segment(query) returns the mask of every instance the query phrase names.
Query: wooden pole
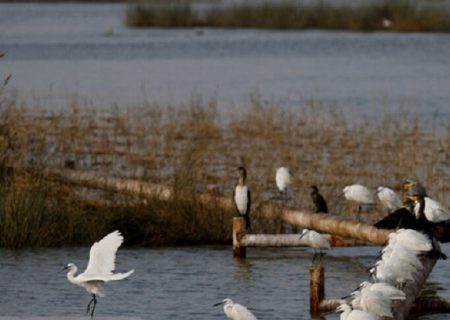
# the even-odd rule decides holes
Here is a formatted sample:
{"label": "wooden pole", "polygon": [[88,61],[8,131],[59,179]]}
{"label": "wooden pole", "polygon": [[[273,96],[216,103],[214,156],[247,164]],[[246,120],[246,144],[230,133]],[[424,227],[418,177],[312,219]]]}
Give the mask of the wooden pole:
{"label": "wooden pole", "polygon": [[309,267],[310,287],[310,311],[311,315],[315,316],[321,312],[320,304],[324,300],[325,294],[324,268],[321,266],[313,266],[315,265]]}
{"label": "wooden pole", "polygon": [[233,220],[232,228],[233,248],[233,256],[236,258],[246,258],[246,249],[245,245],[242,245],[241,242],[243,238],[245,235],[245,222],[243,217],[234,217]]}

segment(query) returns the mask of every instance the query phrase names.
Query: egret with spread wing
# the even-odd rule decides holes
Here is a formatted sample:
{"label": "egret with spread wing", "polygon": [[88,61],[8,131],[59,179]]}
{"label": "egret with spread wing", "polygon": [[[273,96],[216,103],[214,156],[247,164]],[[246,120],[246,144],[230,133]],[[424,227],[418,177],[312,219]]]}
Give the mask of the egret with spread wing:
{"label": "egret with spread wing", "polygon": [[96,296],[104,296],[102,284],[114,280],[121,280],[126,278],[135,271],[131,270],[125,273],[113,273],[115,266],[115,256],[118,249],[123,241],[123,237],[119,231],[114,231],[92,245],[90,252],[89,261],[85,271],[75,276],[78,269],[76,265],[70,262],[65,269],[68,269],[67,278],[71,283],[87,289],[85,290],[93,296],[87,307],[87,314],[92,306],[91,316],[93,316],[97,301]]}

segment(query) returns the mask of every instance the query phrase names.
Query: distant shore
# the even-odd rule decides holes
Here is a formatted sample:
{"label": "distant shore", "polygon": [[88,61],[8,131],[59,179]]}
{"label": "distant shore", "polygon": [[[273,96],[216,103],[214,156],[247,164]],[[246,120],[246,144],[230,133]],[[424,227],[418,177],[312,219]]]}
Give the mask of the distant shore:
{"label": "distant shore", "polygon": [[130,4],[127,14],[127,25],[133,27],[155,27],[170,28],[193,27],[232,28],[249,28],[298,30],[309,29],[344,30],[368,32],[373,31],[418,32],[450,32],[450,11],[446,8],[438,7],[405,0],[394,0],[368,3],[355,6],[343,5],[336,5],[319,1],[314,4],[303,4],[299,2],[275,1],[256,3],[241,3],[229,5],[209,5],[200,10],[196,9],[192,3],[187,1],[153,1],[147,2],[139,2],[135,4]]}

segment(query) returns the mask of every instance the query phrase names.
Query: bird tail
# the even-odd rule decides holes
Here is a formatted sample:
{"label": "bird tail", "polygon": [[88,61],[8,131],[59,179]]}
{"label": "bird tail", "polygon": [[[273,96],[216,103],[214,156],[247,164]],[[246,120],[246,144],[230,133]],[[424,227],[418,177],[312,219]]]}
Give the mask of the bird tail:
{"label": "bird tail", "polygon": [[121,280],[126,278],[131,275],[134,271],[134,270],[135,269],[131,270],[125,273],[118,273],[111,275],[110,279],[108,280]]}

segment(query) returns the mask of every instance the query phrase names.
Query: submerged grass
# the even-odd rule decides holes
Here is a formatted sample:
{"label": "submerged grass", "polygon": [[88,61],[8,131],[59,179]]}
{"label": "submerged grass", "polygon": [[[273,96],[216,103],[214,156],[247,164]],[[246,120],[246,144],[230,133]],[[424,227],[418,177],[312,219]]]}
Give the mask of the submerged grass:
{"label": "submerged grass", "polygon": [[[218,113],[215,102],[196,99],[174,106],[149,103],[140,107],[106,112],[83,109],[75,101],[67,111],[31,111],[13,101],[2,100],[0,112],[0,246],[19,248],[25,246],[50,246],[88,244],[117,228],[124,233],[128,244],[149,245],[225,243],[231,239],[231,218],[234,212],[216,207],[206,207],[197,198],[198,192],[217,192],[230,197],[236,178],[236,166],[246,165],[253,196],[252,233],[283,232],[285,226],[279,221],[270,223],[261,217],[258,208],[277,197],[274,181],[275,168],[282,165],[289,166],[294,176],[294,181],[289,193],[289,205],[312,208],[308,193],[308,185],[317,184],[330,203],[331,213],[354,212],[352,205],[335,200],[345,185],[358,182],[373,187],[384,185],[398,189],[405,177],[416,177],[424,183],[433,197],[448,206],[450,186],[450,131],[444,134],[424,129],[418,117],[407,113],[397,114],[387,112],[381,120],[350,120],[344,115],[313,102],[288,111],[275,103],[263,102],[256,97],[240,112],[226,116]],[[44,168],[62,168],[69,164],[77,169],[94,171],[101,175],[137,178],[173,187],[175,194],[170,202],[90,190],[81,186],[69,186],[46,175]],[[372,214],[373,220],[384,213],[379,210]]]}
{"label": "submerged grass", "polygon": [[140,2],[133,4],[128,8],[126,21],[128,26],[137,27],[202,27],[225,28],[254,28],[277,29],[333,29],[359,31],[369,31],[386,30],[402,32],[450,32],[450,12],[448,8],[420,4],[416,1],[400,0],[392,0],[356,5],[343,5],[339,6],[321,1],[311,4],[306,4],[301,2],[287,1],[278,2],[274,1],[254,3],[241,3],[229,5],[220,5],[214,4],[201,8],[196,8],[192,2],[182,1],[148,2]]}

